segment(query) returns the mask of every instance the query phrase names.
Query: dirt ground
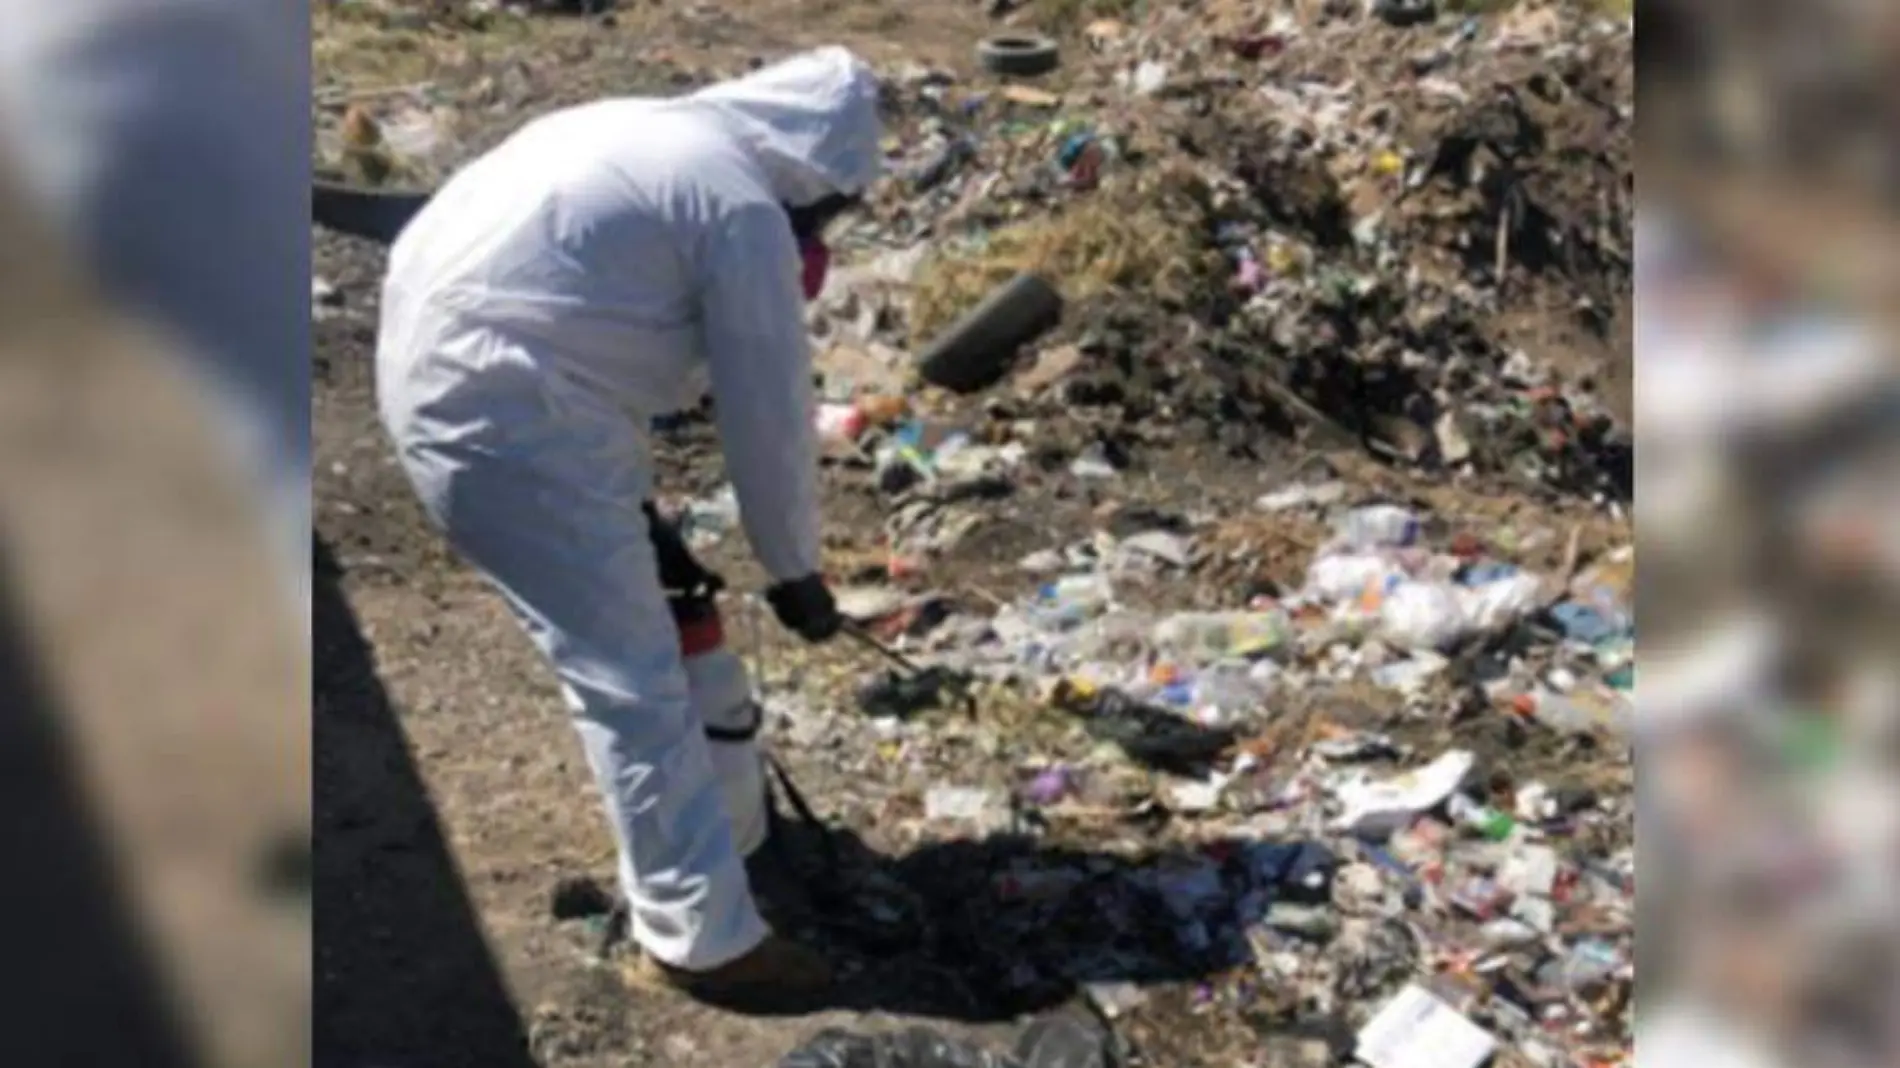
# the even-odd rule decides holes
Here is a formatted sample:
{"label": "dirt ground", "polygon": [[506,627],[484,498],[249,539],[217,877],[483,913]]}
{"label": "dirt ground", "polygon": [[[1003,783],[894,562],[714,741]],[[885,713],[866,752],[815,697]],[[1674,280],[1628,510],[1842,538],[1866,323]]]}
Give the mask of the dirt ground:
{"label": "dirt ground", "polygon": [[[900,957],[867,965],[849,985],[849,1006],[813,1019],[747,1020],[626,984],[617,958],[597,953],[598,927],[551,917],[554,888],[576,877],[611,882],[613,848],[570,726],[547,674],[503,607],[427,527],[376,421],[371,366],[381,252],[361,242],[319,233],[315,267],[341,307],[317,320],[313,409],[319,568],[316,624],[316,1054],[322,1068],[417,1065],[717,1068],[763,1067],[821,1027],[929,1019],[1004,1044],[1017,1021],[1010,1012],[976,1011],[943,994],[928,961]],[[439,162],[446,169],[540,111],[606,93],[670,89],[803,45],[841,41],[882,60],[907,56],[970,75],[973,42],[996,29],[981,5],[765,0],[680,19],[671,5],[628,5],[607,20],[549,15],[503,34],[443,21],[392,24],[362,15],[357,4],[317,12],[319,94],[430,81],[454,82],[490,104],[460,111],[456,137]],[[1321,457],[1285,442],[1258,447],[1242,462],[1218,440],[1185,435],[1144,450],[1111,494],[1054,474],[1022,484],[987,529],[932,566],[931,583],[980,597],[1019,593],[1018,556],[1089,532],[1119,507],[1237,515],[1296,471],[1330,463],[1362,491],[1433,503],[1485,535],[1503,527],[1577,529],[1589,548],[1613,541],[1619,527],[1585,501],[1479,481],[1456,486],[1349,454]],[[1176,975],[1146,1033],[1139,1041],[1147,1065],[1218,1063],[1202,1053],[1242,1024],[1210,1019],[1185,993],[1195,977]],[[866,552],[883,506],[857,477],[826,476],[827,548],[843,557]],[[662,444],[661,489],[669,495],[697,496],[719,482],[716,454],[702,427]],[[1240,536],[1247,580],[1294,582],[1312,544],[1302,531],[1271,528]],[[792,753],[792,771],[824,811],[828,776],[888,774],[884,797],[916,793],[901,767],[823,753]],[[876,811],[838,813],[876,849],[899,849]],[[711,557],[739,587],[755,581],[733,537]],[[847,682],[807,682],[842,703]],[[837,650],[839,673],[871,667]],[[1562,554],[1562,538],[1540,550],[1546,567]]]}

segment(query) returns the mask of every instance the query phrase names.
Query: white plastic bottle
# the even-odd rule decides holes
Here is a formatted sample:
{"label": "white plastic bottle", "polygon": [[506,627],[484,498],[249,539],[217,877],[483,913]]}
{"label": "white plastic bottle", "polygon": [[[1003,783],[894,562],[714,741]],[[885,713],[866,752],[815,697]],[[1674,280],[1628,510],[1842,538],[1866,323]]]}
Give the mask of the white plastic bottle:
{"label": "white plastic bottle", "polygon": [[1335,526],[1336,536],[1343,545],[1358,550],[1367,550],[1406,546],[1416,541],[1419,533],[1419,522],[1409,510],[1393,505],[1381,504],[1355,508],[1341,516]]}
{"label": "white plastic bottle", "polygon": [[1273,662],[1217,661],[1196,672],[1192,679],[1192,699],[1197,709],[1214,709],[1224,718],[1248,715],[1259,711],[1271,695],[1277,666]]}
{"label": "white plastic bottle", "polygon": [[1113,605],[1113,587],[1107,576],[1098,574],[1064,576],[1042,587],[1030,614],[1040,626],[1050,630],[1067,630],[1098,617]]}
{"label": "white plastic bottle", "polygon": [[1160,622],[1154,629],[1153,642],[1157,649],[1170,656],[1198,663],[1266,654],[1282,646],[1291,634],[1290,620],[1282,610],[1264,611],[1197,612],[1176,614]]}
{"label": "white plastic bottle", "polygon": [[744,661],[724,645],[684,659],[692,708],[709,731],[708,741],[712,765],[721,786],[736,847],[742,855],[750,855],[764,843],[769,831],[768,806],[763,756],[757,737],[763,711],[756,700]]}
{"label": "white plastic bottle", "polygon": [[1535,692],[1520,695],[1516,701],[1517,708],[1547,727],[1565,734],[1588,734],[1608,725],[1605,718],[1587,705],[1571,696],[1540,687]]}

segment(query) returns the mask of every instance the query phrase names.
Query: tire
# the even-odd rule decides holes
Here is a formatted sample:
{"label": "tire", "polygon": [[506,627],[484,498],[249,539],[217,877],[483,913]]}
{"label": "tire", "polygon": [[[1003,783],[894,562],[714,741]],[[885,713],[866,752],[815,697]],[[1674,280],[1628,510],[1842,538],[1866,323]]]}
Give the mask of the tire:
{"label": "tire", "polygon": [[318,225],[337,232],[373,241],[386,246],[393,243],[399,233],[421,210],[430,198],[431,192],[418,190],[381,190],[358,187],[333,182],[317,181],[312,185],[312,221]]}
{"label": "tire", "polygon": [[959,393],[973,393],[992,386],[1003,377],[1021,348],[1059,323],[1063,307],[1062,297],[1052,286],[1033,274],[1022,273],[992,292],[930,344],[919,357],[919,375],[925,382]]}
{"label": "tire", "polygon": [[1059,64],[1058,44],[1052,39],[1034,35],[999,35],[981,41],[977,47],[978,61],[987,70],[998,74],[1020,76],[1035,76],[1053,71]]}

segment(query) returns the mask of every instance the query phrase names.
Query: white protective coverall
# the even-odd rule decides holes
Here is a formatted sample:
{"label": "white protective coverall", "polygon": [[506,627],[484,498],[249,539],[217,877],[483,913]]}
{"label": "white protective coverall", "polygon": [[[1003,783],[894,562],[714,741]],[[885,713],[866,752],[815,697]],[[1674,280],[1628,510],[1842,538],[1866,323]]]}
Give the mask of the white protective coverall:
{"label": "white protective coverall", "polygon": [[876,79],[846,49],[819,49],[679,99],[610,99],[537,119],[449,180],[394,244],[384,285],[377,366],[380,412],[425,507],[459,551],[499,588],[557,673],[614,827],[635,939],[660,961],[683,969],[708,970],[747,953],[765,937],[732,836],[702,726],[691,713],[680,651],[640,505],[654,487],[647,431],[653,416],[694,404],[710,384],[719,435],[751,548],[774,582],[821,571],[811,355],[804,327],[799,252],[784,208],[863,191],[882,167]]}

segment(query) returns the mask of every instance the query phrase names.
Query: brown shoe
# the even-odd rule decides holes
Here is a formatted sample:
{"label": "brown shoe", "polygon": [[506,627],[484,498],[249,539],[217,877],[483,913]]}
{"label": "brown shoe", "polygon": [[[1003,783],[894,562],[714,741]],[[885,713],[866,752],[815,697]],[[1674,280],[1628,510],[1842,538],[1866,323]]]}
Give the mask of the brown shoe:
{"label": "brown shoe", "polygon": [[833,972],[829,964],[816,950],[773,933],[750,952],[714,969],[689,972],[646,957],[643,961],[649,975],[663,985],[710,1005],[742,1013],[763,1015],[802,1014],[827,1008],[826,998],[832,993]]}

